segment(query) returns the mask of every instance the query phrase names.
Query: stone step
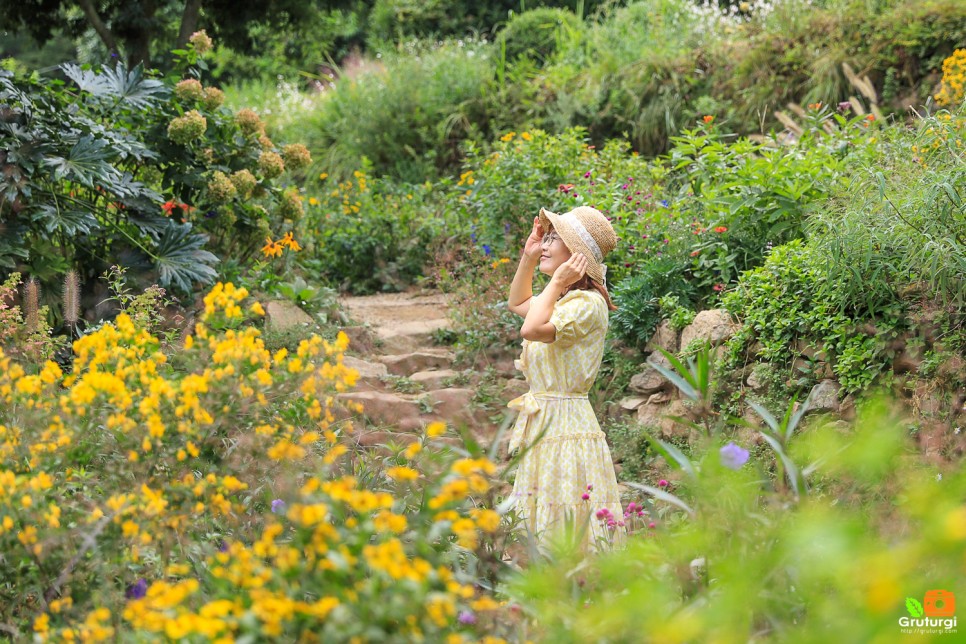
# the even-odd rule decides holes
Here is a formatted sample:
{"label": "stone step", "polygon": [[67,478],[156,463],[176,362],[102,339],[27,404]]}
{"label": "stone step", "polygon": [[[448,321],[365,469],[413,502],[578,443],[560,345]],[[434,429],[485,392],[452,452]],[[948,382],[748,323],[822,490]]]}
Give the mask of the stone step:
{"label": "stone step", "polygon": [[411,380],[422,385],[428,390],[442,389],[445,381],[458,377],[460,373],[451,369],[442,369],[438,370],[429,370],[416,372],[409,376]]}
{"label": "stone step", "polygon": [[455,357],[450,351],[431,351],[421,350],[410,353],[377,356],[376,360],[385,365],[390,373],[394,375],[407,376],[422,371],[446,368],[453,364]]}

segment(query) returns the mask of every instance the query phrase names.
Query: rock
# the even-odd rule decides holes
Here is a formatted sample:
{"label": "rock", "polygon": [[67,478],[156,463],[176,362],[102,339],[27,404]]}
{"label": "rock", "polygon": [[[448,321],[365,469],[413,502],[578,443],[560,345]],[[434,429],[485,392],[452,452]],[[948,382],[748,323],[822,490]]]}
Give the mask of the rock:
{"label": "rock", "polygon": [[646,402],[649,404],[657,404],[669,402],[673,399],[673,394],[669,391],[661,391],[650,395]]}
{"label": "rock", "polygon": [[385,365],[391,374],[404,376],[421,371],[446,368],[453,363],[455,356],[448,352],[438,352],[416,351],[417,352],[392,355],[380,356],[376,358]]}
{"label": "rock", "polygon": [[506,381],[503,389],[501,398],[507,402],[524,394],[529,391],[529,384],[523,379],[514,378]]}
{"label": "rock", "polygon": [[360,380],[376,381],[380,378],[389,374],[386,365],[376,362],[370,362],[351,356],[347,355],[343,357],[343,363],[345,366],[355,370],[359,373]]}
{"label": "rock", "polygon": [[808,413],[838,412],[840,405],[838,399],[839,385],[836,381],[829,379],[821,381],[813,387],[809,395],[810,402]]}
{"label": "rock", "polygon": [[354,401],[363,405],[363,414],[376,424],[381,424],[397,426],[406,418],[418,417],[420,413],[420,406],[415,402],[391,393],[374,391],[360,391],[356,392],[342,393],[336,395],[336,399],[342,401]]}
{"label": "rock", "polygon": [[762,379],[760,374],[760,370],[756,368],[750,373],[746,380],[746,384],[752,391],[757,392],[764,390],[767,385]]}
{"label": "rock", "polygon": [[715,309],[698,312],[692,323],[683,330],[680,339],[680,347],[685,350],[694,340],[709,340],[712,346],[717,346],[729,339],[736,333],[738,326],[732,319],[730,313],[722,309]]}
{"label": "rock", "polygon": [[950,432],[948,424],[940,421],[925,422],[918,433],[918,438],[919,446],[926,458],[932,461],[937,462],[943,460],[943,455]]}
{"label": "rock", "polygon": [[471,404],[475,393],[473,389],[453,388],[448,388],[427,392],[426,397],[433,407],[433,414],[449,424],[459,424],[463,423],[472,425],[476,423]]}
{"label": "rock", "polygon": [[428,390],[444,388],[443,382],[459,376],[458,372],[448,369],[441,370],[419,371],[409,376],[412,381],[422,384]]}
{"label": "rock", "polygon": [[283,332],[298,327],[309,326],[314,323],[312,317],[292,302],[284,300],[275,301],[269,302],[265,308],[265,325],[267,330],[275,332]]}
{"label": "rock", "polygon": [[856,418],[856,401],[853,394],[848,394],[841,402],[839,408],[839,413],[843,420],[852,421]]}
{"label": "rock", "polygon": [[637,420],[641,424],[658,430],[663,438],[690,434],[690,428],[667,417],[671,416],[687,416],[687,408],[681,400],[674,400],[670,404],[656,403],[646,403],[637,408]]}
{"label": "rock", "polygon": [[677,353],[679,349],[678,339],[678,333],[673,329],[669,320],[665,320],[660,323],[652,337],[646,344],[646,348],[653,351],[659,355],[658,349],[662,349],[670,353]]}
{"label": "rock", "polygon": [[512,358],[509,358],[497,361],[492,363],[492,367],[495,373],[499,376],[511,378],[517,376],[520,372],[516,365],[516,361]]}
{"label": "rock", "polygon": [[803,357],[808,361],[812,362],[817,361],[824,361],[828,359],[825,352],[823,346],[816,347],[802,339],[797,339],[791,348],[793,352]]}
{"label": "rock", "polygon": [[418,436],[412,433],[393,432],[383,431],[364,431],[358,435],[358,443],[363,446],[386,445],[396,444],[397,445],[407,445],[418,440]]}
{"label": "rock", "polygon": [[625,411],[635,411],[639,407],[650,400],[647,398],[638,396],[636,397],[630,397],[622,399],[619,404],[621,409]]}
{"label": "rock", "polygon": [[364,325],[359,325],[355,326],[346,326],[339,329],[349,337],[349,345],[348,349],[363,355],[369,354],[373,351],[375,344],[375,335],[369,327]]}
{"label": "rock", "polygon": [[662,374],[653,368],[652,364],[657,364],[666,368],[670,368],[670,363],[663,354],[651,355],[644,371],[633,376],[628,386],[632,391],[643,394],[649,394],[666,389],[671,388],[671,382]]}

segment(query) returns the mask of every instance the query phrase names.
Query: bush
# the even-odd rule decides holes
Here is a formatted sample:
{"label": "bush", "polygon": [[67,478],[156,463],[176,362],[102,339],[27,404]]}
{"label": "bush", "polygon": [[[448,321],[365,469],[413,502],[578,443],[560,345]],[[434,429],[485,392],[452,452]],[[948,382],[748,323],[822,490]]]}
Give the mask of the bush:
{"label": "bush", "polygon": [[[117,263],[136,269],[142,276],[186,292],[214,280],[218,256],[228,254],[242,260],[253,255],[272,228],[292,227],[298,211],[286,212],[284,194],[273,180],[284,168],[274,143],[265,138],[260,120],[251,111],[235,114],[220,106],[224,96],[217,88],[205,87],[195,78],[162,80],[138,67],[128,70],[122,65],[94,70],[66,64],[63,69],[70,82],[18,77],[0,71],[0,102],[7,106],[0,127],[0,161],[4,168],[0,186],[5,198],[0,203],[0,269],[25,272],[48,284],[74,267],[86,281]],[[181,67],[197,73],[198,55],[193,51],[182,52]],[[233,179],[247,177],[241,193]],[[263,161],[270,158],[279,162],[270,168]]]}
{"label": "bush", "polygon": [[568,10],[547,7],[526,11],[511,18],[504,29],[498,35],[496,41],[497,50],[503,53],[508,62],[513,62],[522,57],[530,58],[541,66],[552,59],[557,49],[557,43],[561,38],[572,37],[583,30],[583,23],[578,17]]}
{"label": "bush", "polygon": [[447,231],[447,213],[429,184],[417,185],[395,184],[391,181],[371,177],[365,169],[355,171],[351,179],[339,182],[327,176],[317,184],[317,189],[309,188],[308,211],[304,221],[309,238],[302,264],[314,280],[320,280],[342,291],[356,294],[402,290],[421,277],[431,261],[434,245]]}
{"label": "bush", "polygon": [[447,44],[416,56],[389,56],[384,63],[376,63],[354,78],[341,80],[332,94],[313,117],[303,124],[304,137],[321,158],[326,171],[341,178],[349,177],[364,157],[370,160],[374,173],[417,183],[436,176],[443,169],[457,167],[461,142],[486,127],[486,117],[480,112],[483,97],[493,90],[494,76],[491,56],[492,46],[476,41]]}
{"label": "bush", "polygon": [[758,355],[766,361],[789,364],[794,356],[796,344],[814,347],[825,362],[829,363],[844,391],[855,391],[866,388],[892,361],[886,350],[889,342],[904,325],[904,307],[896,297],[891,308],[880,312],[871,332],[861,329],[870,319],[869,312],[846,308],[843,287],[829,278],[826,268],[830,258],[797,240],[772,250],[762,267],[743,274],[736,288],[724,296],[723,305],[743,323],[743,330],[730,341],[733,355],[754,337],[761,345]]}
{"label": "bush", "polygon": [[[854,433],[826,426],[794,438],[788,464],[818,463],[809,480],[811,493],[797,500],[769,473],[777,459],[771,455],[753,456],[750,446],[712,442],[693,449],[689,470],[678,469],[659,485],[637,488],[654,500],[643,503],[645,519],[631,511],[622,518],[631,531],[627,548],[586,561],[561,546],[550,560],[534,564],[508,584],[508,595],[532,615],[540,639],[547,641],[744,641],[748,640],[819,641],[831,632],[846,641],[896,639],[909,615],[929,589],[961,587],[966,580],[960,563],[966,551],[966,516],[961,503],[966,477],[956,466],[937,475],[935,468],[909,458],[910,444],[901,420],[879,404],[864,411]],[[950,635],[955,628],[951,620],[936,630]],[[685,459],[666,456],[672,467]],[[641,612],[640,606],[660,608]]]}
{"label": "bush", "polygon": [[[500,516],[492,510],[473,507],[474,498],[494,508],[487,496],[494,466],[484,458],[456,458],[433,441],[446,427],[434,423],[414,445],[379,456],[355,453],[349,427],[334,418],[333,396],[352,387],[358,374],[342,365],[346,336],[331,344],[316,337],[303,341],[295,352],[267,352],[257,330],[243,321],[262,312],[243,290],[219,283],[205,298],[205,310],[182,352],[162,353],[158,342],[125,315],[75,343],[73,371],[67,376],[52,362],[26,370],[0,354],[0,545],[4,554],[0,561],[0,619],[14,639],[33,631],[40,639],[275,638],[294,640],[311,634],[336,642],[354,638],[409,639],[416,633],[442,640],[450,633],[500,632],[487,615],[499,605],[471,583],[478,577],[495,581],[489,536],[499,530]],[[461,610],[474,619],[456,619]]]}

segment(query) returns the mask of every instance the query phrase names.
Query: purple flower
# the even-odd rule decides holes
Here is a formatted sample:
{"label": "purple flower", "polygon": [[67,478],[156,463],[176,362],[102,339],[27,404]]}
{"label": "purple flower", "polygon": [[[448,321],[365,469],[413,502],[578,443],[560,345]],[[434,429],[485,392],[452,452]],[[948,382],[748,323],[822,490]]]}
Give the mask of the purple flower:
{"label": "purple flower", "polygon": [[474,232],[470,234],[471,243],[474,244],[475,244],[477,240],[475,232]]}
{"label": "purple flower", "polygon": [[482,245],[482,246],[485,256],[489,256],[491,252],[491,249],[489,245],[485,244]]}
{"label": "purple flower", "polygon": [[148,585],[145,578],[140,578],[135,584],[128,586],[125,592],[125,596],[129,599],[139,599],[145,597]]}
{"label": "purple flower", "polygon": [[271,503],[271,509],[272,513],[279,514],[285,511],[286,507],[286,503],[280,499],[274,499]]}
{"label": "purple flower", "polygon": [[509,233],[510,231],[510,223],[505,221],[504,228],[505,233]]}
{"label": "purple flower", "polygon": [[229,546],[227,542],[223,540],[220,543],[218,548],[219,552],[225,553],[229,551]]}
{"label": "purple flower", "polygon": [[667,200],[660,200],[660,204],[665,207],[668,207],[669,203]]}
{"label": "purple flower", "polygon": [[851,109],[851,103],[848,101],[838,102],[838,111],[843,113]]}
{"label": "purple flower", "polygon": [[732,442],[730,442],[720,449],[721,462],[724,466],[737,471],[749,459],[749,452]]}
{"label": "purple flower", "polygon": [[457,619],[460,624],[469,625],[475,624],[477,620],[476,616],[470,611],[463,610],[459,614]]}

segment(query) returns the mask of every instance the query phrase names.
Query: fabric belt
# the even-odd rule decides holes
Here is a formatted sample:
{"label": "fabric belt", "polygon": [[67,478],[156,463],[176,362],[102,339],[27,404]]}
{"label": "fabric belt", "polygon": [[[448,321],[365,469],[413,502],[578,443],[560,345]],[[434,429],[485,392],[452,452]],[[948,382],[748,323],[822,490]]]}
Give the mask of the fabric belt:
{"label": "fabric belt", "polygon": [[531,391],[512,400],[507,404],[507,408],[516,409],[519,413],[511,437],[508,449],[512,452],[521,446],[525,441],[529,441],[529,428],[531,417],[543,408],[540,401],[569,400],[588,400],[588,394],[584,394],[568,392],[554,392],[550,391],[536,392]]}

